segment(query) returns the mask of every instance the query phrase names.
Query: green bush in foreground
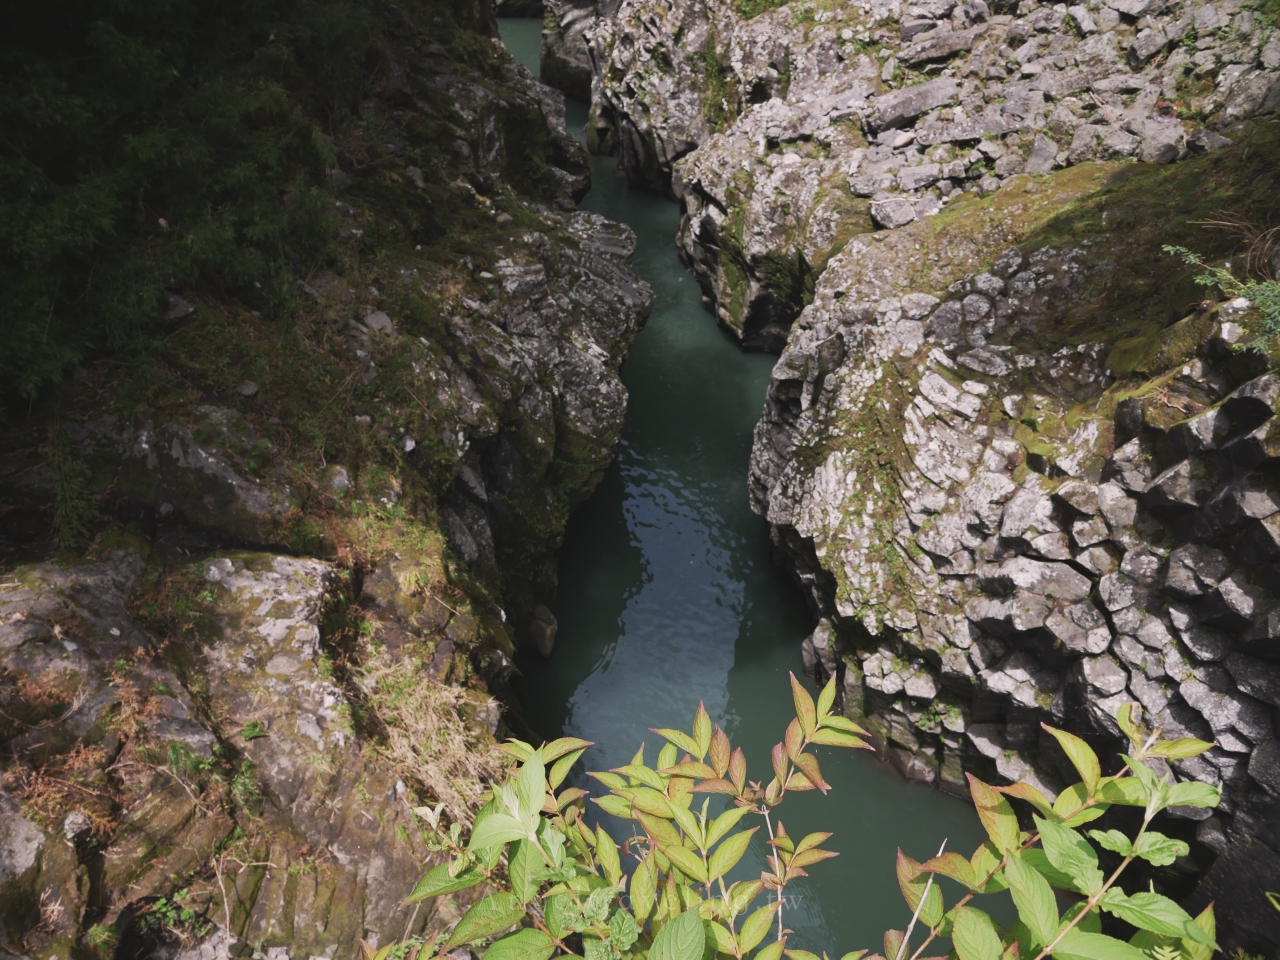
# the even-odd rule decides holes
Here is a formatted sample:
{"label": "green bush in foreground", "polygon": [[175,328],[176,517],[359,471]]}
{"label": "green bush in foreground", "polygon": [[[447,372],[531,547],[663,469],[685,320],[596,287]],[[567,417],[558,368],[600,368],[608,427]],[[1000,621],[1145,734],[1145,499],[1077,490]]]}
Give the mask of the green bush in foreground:
{"label": "green bush in foreground", "polygon": [[[549,960],[556,952],[597,960],[712,960],[716,957],[817,960],[810,952],[788,949],[783,916],[786,886],[833,852],[823,848],[828,832],[792,839],[775,813],[788,792],[828,788],[810,745],[867,748],[864,729],[833,712],[834,680],[814,699],[792,676],[796,715],[772,753],[773,778],[764,786],[747,778],[745,757],[699,706],[692,731],[654,730],[667,741],[652,767],[645,763],[642,749],[628,765],[593,776],[610,790],[595,801],[606,813],[632,822],[632,835],[620,849],[604,828],[585,824],[585,790],[559,787],[589,742],[568,737],[537,748],[512,740],[506,749],[523,764],[480,812],[465,848],[456,824],[449,838],[453,859],[429,870],[409,897],[409,904],[483,884],[495,890],[469,908],[447,939],[364,948],[364,960],[406,956],[421,960],[466,944],[488,944],[483,960]],[[957,960],[1208,960],[1215,948],[1212,907],[1194,919],[1172,900],[1151,891],[1124,893],[1116,881],[1137,858],[1162,867],[1189,852],[1186,844],[1150,829],[1155,814],[1171,806],[1216,807],[1220,795],[1211,785],[1160,778],[1146,762],[1196,757],[1212,745],[1195,739],[1164,740],[1139,726],[1130,703],[1117,716],[1131,744],[1122,773],[1104,777],[1093,749],[1072,734],[1048,727],[1082,778],[1051,802],[1029,783],[994,788],[970,776],[971,794],[989,838],[970,858],[948,851],[920,864],[898,851],[897,877],[911,916],[907,927],[884,934],[884,956],[891,960],[918,960],[939,937],[950,938]],[[738,828],[747,816],[761,816],[769,838],[768,869],[757,879],[726,882],[759,827]],[[1115,804],[1143,809],[1142,826],[1132,838],[1116,830],[1082,830]],[[977,905],[977,898],[1008,889],[1019,919],[1003,928]],[[1101,933],[1099,910],[1138,928],[1128,943]],[[967,892],[948,907],[934,876],[949,876]],[[724,794],[732,804],[716,817],[708,813],[709,796],[695,807],[695,794]],[[1031,805],[1035,830],[1022,832],[1010,799]],[[1120,856],[1119,866],[1105,875],[1093,843]],[[1054,888],[1076,902],[1060,914]],[[924,935],[913,951],[909,944],[917,926]],[[636,862],[629,877],[622,867],[623,856]],[[861,960],[868,952],[860,949],[841,960]]]}

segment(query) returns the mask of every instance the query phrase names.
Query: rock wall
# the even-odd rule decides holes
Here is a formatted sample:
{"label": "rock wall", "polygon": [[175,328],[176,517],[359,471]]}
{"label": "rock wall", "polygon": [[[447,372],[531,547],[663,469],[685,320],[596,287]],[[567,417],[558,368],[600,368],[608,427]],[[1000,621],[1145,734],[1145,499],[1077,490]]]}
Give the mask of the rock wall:
{"label": "rock wall", "polygon": [[617,150],[632,182],[683,200],[687,215],[679,243],[720,323],[750,346],[778,351],[789,325],[812,296],[814,278],[852,234],[904,226],[972,193],[989,194],[1020,173],[1041,174],[1094,160],[1136,159],[1163,164],[1218,148],[1244,118],[1280,107],[1280,40],[1266,16],[1236,3],[1182,4],[1156,2],[1069,4],[904,3],[790,4],[747,19],[748,5],[630,0],[589,32],[598,141]]}
{"label": "rock wall", "polygon": [[751,500],[811,596],[821,622],[804,647],[811,672],[840,678],[845,711],[868,720],[883,756],[906,775],[962,795],[966,769],[1002,781],[1029,780],[1053,795],[1067,763],[1039,723],[1067,726],[1113,757],[1118,733],[1111,718],[1121,702],[1139,701],[1148,724],[1217,741],[1206,758],[1172,765],[1171,775],[1220,785],[1225,801],[1217,812],[1175,811],[1193,854],[1151,880],[1200,906],[1216,898],[1224,943],[1274,955],[1280,924],[1260,892],[1280,886],[1274,638],[1277,497],[1268,443],[1279,386],[1255,305],[1210,299],[1165,244],[1189,246],[1211,259],[1239,254],[1241,244],[1196,223],[1264,218],[1280,191],[1273,165],[1247,156],[1276,154],[1274,113],[1280,105],[1280,32],[1268,16],[1237,4],[794,3],[761,13],[749,6],[636,0],[589,30],[596,141],[615,145],[633,183],[677,197],[686,208],[677,242],[719,322],[750,348],[781,351],[755,438],[750,475]]}
{"label": "rock wall", "polygon": [[[811,592],[823,620],[805,647],[815,674],[840,676],[846,711],[866,718],[879,738],[881,754],[905,775],[964,795],[966,769],[1004,781],[1027,780],[1054,795],[1070,769],[1039,723],[1062,725],[1094,742],[1103,756],[1118,754],[1114,710],[1136,699],[1149,725],[1216,741],[1206,757],[1172,764],[1171,775],[1221,786],[1224,802],[1216,812],[1178,811],[1194,854],[1161,882],[1172,885],[1208,871],[1195,902],[1217,899],[1227,941],[1256,950],[1276,944],[1277,925],[1259,892],[1277,881],[1273,832],[1280,792],[1275,719],[1280,702],[1273,629],[1279,498],[1273,491],[1271,447],[1280,383],[1268,356],[1244,348],[1257,316],[1247,301],[1211,302],[1170,326],[1153,325],[1128,338],[1110,310],[1086,317],[1126,263],[1136,239],[1092,235],[1057,244],[1022,243],[930,295],[889,265],[903,249],[856,239],[832,260],[775,368],[752,457],[751,497]],[[941,224],[940,241],[962,221]]]}
{"label": "rock wall", "polygon": [[143,359],[101,358],[4,427],[0,476],[0,956],[16,956],[344,957],[402,936],[433,935],[458,919],[466,898],[411,912],[400,906],[451,823],[468,823],[487,781],[501,770],[494,739],[525,727],[507,687],[521,645],[549,653],[554,641],[555,551],[570,511],[590,493],[612,457],[628,400],[618,372],[652,304],[652,290],[629,269],[636,241],[629,228],[574,208],[590,184],[586,153],[564,129],[564,98],[514,64],[494,35],[490,11],[454,18],[438,7],[410,4],[369,20],[376,77],[356,127],[335,126],[334,167],[307,173],[328,182],[328,256],[288,278],[296,299],[283,316],[265,316],[208,285],[183,288],[168,277],[171,332]]}

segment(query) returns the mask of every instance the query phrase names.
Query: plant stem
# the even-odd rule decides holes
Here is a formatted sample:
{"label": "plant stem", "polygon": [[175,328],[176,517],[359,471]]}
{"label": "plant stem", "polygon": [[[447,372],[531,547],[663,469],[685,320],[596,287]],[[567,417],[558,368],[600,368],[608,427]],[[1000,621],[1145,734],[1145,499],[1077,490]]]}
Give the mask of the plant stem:
{"label": "plant stem", "polygon": [[[905,931],[903,939],[893,960],[900,960],[909,943],[909,940],[922,908],[931,889],[935,874],[930,873],[923,893],[914,911],[911,919]],[[936,856],[941,856],[945,850],[948,839],[944,839]]]}
{"label": "plant stem", "polygon": [[[783,902],[781,885],[776,892],[776,901],[778,904],[778,928],[777,939],[781,941],[783,932],[782,905]],[[772,828],[768,805],[765,804],[763,812],[771,842],[775,839],[774,832]]]}
{"label": "plant stem", "polygon": [[[1135,859],[1132,853],[1123,860],[1103,886],[1096,894],[1090,897],[1085,906],[1067,926],[1033,959],[1042,960],[1050,954],[1055,946],[1089,913],[1096,908],[1102,897],[1110,887],[1114,885],[1120,874]],[[1150,815],[1144,821],[1142,826],[1133,842],[1134,848],[1149,825]]]}

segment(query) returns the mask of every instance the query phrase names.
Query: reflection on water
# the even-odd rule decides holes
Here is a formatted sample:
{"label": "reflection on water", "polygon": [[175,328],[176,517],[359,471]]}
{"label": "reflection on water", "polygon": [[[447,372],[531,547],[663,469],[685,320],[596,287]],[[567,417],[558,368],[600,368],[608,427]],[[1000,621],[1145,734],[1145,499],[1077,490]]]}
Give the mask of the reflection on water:
{"label": "reflection on water", "polygon": [[[812,625],[803,599],[771,562],[766,524],[749,510],[745,481],[753,426],[759,415],[774,358],[741,352],[701,306],[699,287],[678,261],[673,242],[680,210],[674,203],[630,189],[613,175],[613,160],[594,159],[594,187],[582,206],[631,225],[639,239],[634,269],[655,287],[656,306],[623,371],[630,398],[622,444],[604,482],[571,521],[560,556],[559,635],[552,659],[523,658],[522,693],[528,719],[544,737],[573,734],[596,742],[585,758],[587,769],[608,769],[628,762],[642,741],[652,762],[660,743],[648,727],[689,726],[699,700],[748,756],[751,777],[771,777],[768,752],[794,714],[786,674],[800,671],[799,644]],[[792,836],[820,829],[835,831],[830,845],[842,853],[790,888],[785,922],[796,931],[790,946],[835,953],[863,947],[878,949],[886,926],[904,927],[910,916],[897,889],[893,866],[897,845],[921,861],[936,852],[942,839],[967,855],[979,843],[982,831],[971,808],[922,785],[908,783],[867,755],[823,749],[820,758],[833,793],[796,795],[786,800],[780,814]],[[517,58],[536,71],[540,20],[501,20],[503,40]],[[760,844],[738,868],[742,875],[758,874],[764,863]],[[585,104],[569,104],[569,129],[579,132],[587,119]]]}

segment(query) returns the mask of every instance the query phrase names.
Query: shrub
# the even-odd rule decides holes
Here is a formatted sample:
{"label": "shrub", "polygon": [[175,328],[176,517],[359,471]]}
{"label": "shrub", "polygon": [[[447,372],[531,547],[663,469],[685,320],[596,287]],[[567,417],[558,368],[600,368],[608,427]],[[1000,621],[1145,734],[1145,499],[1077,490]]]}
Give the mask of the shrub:
{"label": "shrub", "polygon": [[[649,960],[699,960],[715,956],[769,960],[818,960],[811,952],[789,949],[782,915],[786,885],[835,852],[824,849],[827,832],[793,839],[777,816],[779,804],[793,791],[828,789],[810,744],[866,748],[861,727],[831,711],[836,692],[833,679],[816,700],[792,677],[796,717],[772,752],[773,777],[766,786],[748,779],[745,759],[700,706],[691,731],[656,730],[667,742],[651,767],[639,751],[629,765],[593,776],[610,791],[594,801],[604,812],[630,822],[631,836],[620,849],[604,828],[585,823],[585,790],[560,787],[588,742],[568,737],[540,747],[510,740],[507,751],[522,762],[518,774],[496,788],[463,848],[454,830],[453,859],[428,870],[408,899],[410,903],[484,884],[496,889],[469,909],[447,938],[409,948],[418,960],[466,944],[488,943],[484,960],[547,960],[559,951],[595,960],[648,956]],[[898,853],[897,874],[911,922],[884,934],[884,957],[916,960],[940,937],[950,937],[958,960],[1042,959],[1049,955],[1107,960],[1208,960],[1215,947],[1212,908],[1193,919],[1170,899],[1149,891],[1126,894],[1116,882],[1136,859],[1163,867],[1189,851],[1186,844],[1151,829],[1156,814],[1170,806],[1215,807],[1219,791],[1200,782],[1173,782],[1147,765],[1198,756],[1212,745],[1193,739],[1163,740],[1137,723],[1136,704],[1127,704],[1117,718],[1131,745],[1120,773],[1104,777],[1097,754],[1077,736],[1046,726],[1082,777],[1052,802],[1029,783],[994,788],[970,776],[971,794],[989,838],[970,858],[948,851],[922,863]],[[725,875],[739,862],[758,827],[737,829],[744,818],[760,816],[769,836],[768,869],[757,879],[726,884]],[[1081,829],[1116,804],[1144,811],[1137,834]],[[1008,889],[1019,919],[1002,928],[975,901]],[[1100,910],[1138,928],[1128,943],[1100,933]],[[697,794],[724,794],[732,804],[717,817],[693,804]],[[947,875],[967,892],[949,908],[933,879]],[[1029,805],[1035,829],[1023,832],[1010,800]],[[364,946],[365,960],[380,960],[407,946],[397,942],[378,950]],[[1095,844],[1121,858],[1117,868],[1104,875]],[[1055,888],[1073,902],[1060,914]],[[925,935],[913,951],[909,945],[917,925]],[[636,863],[629,877],[622,868],[623,857]],[[858,960],[868,951],[859,950],[843,958]]]}

